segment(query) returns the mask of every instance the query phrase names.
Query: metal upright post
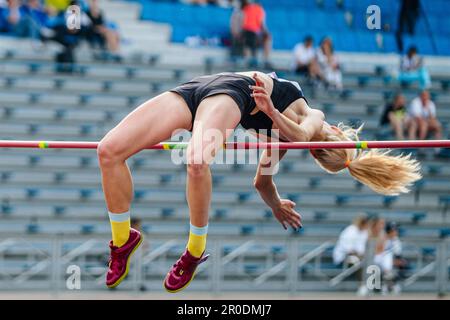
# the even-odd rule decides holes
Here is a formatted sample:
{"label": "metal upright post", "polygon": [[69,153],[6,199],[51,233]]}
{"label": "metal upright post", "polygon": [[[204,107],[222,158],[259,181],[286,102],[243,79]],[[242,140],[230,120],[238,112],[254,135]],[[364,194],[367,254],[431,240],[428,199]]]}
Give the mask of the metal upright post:
{"label": "metal upright post", "polygon": [[218,240],[213,240],[213,244],[212,264],[213,262],[212,271],[212,290],[215,294],[219,294],[221,291],[222,274],[221,269],[223,264],[222,263],[222,253],[220,244]]}
{"label": "metal upright post", "polygon": [[448,261],[447,254],[447,240],[443,239],[439,244],[438,250],[436,270],[436,282],[437,284],[438,296],[445,296],[447,292],[448,280],[448,271],[447,264],[448,266],[447,259]]}
{"label": "metal upright post", "polygon": [[62,242],[59,236],[57,234],[52,240],[52,267],[50,268],[52,273],[51,277],[52,281],[52,285],[54,292],[56,295],[59,293],[62,274],[61,273],[62,266],[61,263],[61,255],[62,257],[61,246]]}
{"label": "metal upright post", "polygon": [[290,239],[289,244],[289,255],[288,259],[289,263],[288,273],[287,277],[289,290],[291,295],[295,295],[297,291],[298,283],[299,280],[298,275],[299,272],[298,267],[298,258],[299,254],[298,249],[299,251],[298,241],[294,239]]}
{"label": "metal upright post", "polygon": [[376,245],[376,240],[372,239],[368,241],[365,255],[364,256],[361,270],[360,271],[362,274],[361,278],[362,278],[364,284],[367,286],[367,282],[369,275],[367,272],[369,266],[374,265],[374,261],[376,250],[375,251]]}

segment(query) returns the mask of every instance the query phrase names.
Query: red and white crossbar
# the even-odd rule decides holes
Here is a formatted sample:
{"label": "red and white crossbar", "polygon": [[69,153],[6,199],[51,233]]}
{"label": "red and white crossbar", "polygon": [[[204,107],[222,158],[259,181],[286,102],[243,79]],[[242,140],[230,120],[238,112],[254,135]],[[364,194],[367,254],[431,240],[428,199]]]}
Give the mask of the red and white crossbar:
{"label": "red and white crossbar", "polygon": [[[280,150],[299,149],[380,149],[384,148],[395,149],[424,148],[450,148],[450,140],[407,140],[405,141],[349,141],[327,142],[273,142],[269,143],[265,142],[228,142],[224,144],[224,149],[242,149],[246,150],[253,149],[276,149]],[[99,142],[79,141],[31,141],[9,140],[0,140],[0,148],[20,148],[43,149],[97,149]],[[161,150],[184,149],[188,147],[188,142],[163,142],[144,149]]]}

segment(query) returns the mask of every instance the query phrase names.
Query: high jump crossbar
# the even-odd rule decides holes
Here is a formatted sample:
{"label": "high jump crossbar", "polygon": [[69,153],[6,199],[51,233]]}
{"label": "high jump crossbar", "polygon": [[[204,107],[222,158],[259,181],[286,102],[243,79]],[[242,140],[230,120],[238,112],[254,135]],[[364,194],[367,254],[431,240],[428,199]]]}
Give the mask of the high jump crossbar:
{"label": "high jump crossbar", "polygon": [[[257,149],[276,149],[280,150],[299,149],[381,149],[385,148],[396,149],[427,148],[450,148],[450,140],[408,140],[406,141],[348,141],[326,142],[228,142],[224,144],[224,149],[244,150]],[[43,149],[97,149],[99,142],[67,141],[31,141],[9,140],[0,140],[0,148],[20,148]],[[163,142],[144,149],[161,150],[186,149],[189,142]]]}

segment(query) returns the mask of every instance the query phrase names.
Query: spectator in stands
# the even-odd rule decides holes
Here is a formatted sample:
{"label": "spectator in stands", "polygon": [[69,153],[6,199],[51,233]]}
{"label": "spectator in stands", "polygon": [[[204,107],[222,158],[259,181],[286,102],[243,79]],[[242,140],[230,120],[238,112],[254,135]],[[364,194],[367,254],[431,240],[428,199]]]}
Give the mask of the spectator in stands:
{"label": "spectator in stands", "polygon": [[[333,253],[333,261],[336,266],[347,268],[360,263],[364,257],[368,236],[369,218],[365,215],[359,215],[354,219],[353,223],[342,231],[334,248]],[[361,282],[361,285],[358,291],[363,291],[366,286],[362,283],[363,279],[363,275],[360,268],[356,274],[357,280]]]}
{"label": "spectator in stands", "polygon": [[342,82],[342,75],[338,59],[334,53],[333,44],[331,38],[327,37],[322,40],[322,41],[318,50],[317,51],[317,60],[321,69],[321,73],[322,73],[325,79],[327,86],[331,86],[338,90],[342,90],[343,87]]}
{"label": "spectator in stands", "polygon": [[[81,30],[68,30],[66,22],[66,10],[69,5],[78,5],[78,2],[73,0],[69,1],[65,0],[46,0],[45,3],[46,9],[48,16],[47,26],[53,31],[52,35],[44,38],[45,41],[54,41],[62,45],[63,49],[55,57],[56,62],[60,64],[58,67],[58,71],[73,72],[73,64],[75,61],[74,50],[79,43]],[[84,23],[82,23],[82,27],[84,27]]]}
{"label": "spectator in stands", "polygon": [[243,2],[230,0],[233,6],[233,12],[230,19],[231,44],[231,57],[234,61],[234,59],[239,58],[243,56],[243,37],[242,33],[243,17],[244,13],[243,12]]}
{"label": "spectator in stands", "polygon": [[1,11],[2,17],[3,22],[4,20],[3,32],[13,33],[15,35],[19,37],[26,37],[30,36],[29,24],[24,14],[23,9],[19,0],[7,0],[7,6]]}
{"label": "spectator in stands", "polygon": [[359,215],[354,219],[353,223],[344,229],[341,233],[333,251],[333,263],[339,266],[346,265],[352,265],[360,261],[364,255],[368,234],[369,220],[366,215]]}
{"label": "spectator in stands", "polygon": [[441,125],[436,116],[436,107],[434,103],[430,98],[430,94],[427,90],[423,90],[419,96],[412,100],[408,110],[408,135],[409,139],[413,140],[418,139],[422,140],[426,139],[429,133],[432,132],[434,133],[435,139],[441,139],[442,135],[442,129]]}
{"label": "spectator in stands", "polygon": [[417,47],[411,46],[408,50],[407,54],[402,57],[400,67],[400,73],[397,79],[403,84],[409,84],[418,81],[421,89],[428,89],[431,85],[431,80],[429,74],[427,70],[423,64],[423,58],[418,55]]}
{"label": "spectator in stands", "polygon": [[[383,252],[384,248],[384,242],[385,236],[384,232],[385,224],[385,220],[377,216],[373,216],[369,218],[368,241],[375,242],[375,256]],[[358,295],[363,296],[368,294],[369,290],[364,283],[358,288]]]}
{"label": "spectator in stands", "polygon": [[303,42],[296,45],[294,49],[295,67],[295,73],[307,75],[309,79],[315,81],[319,80],[323,78],[321,74],[320,67],[317,60],[316,50],[313,46],[314,41],[312,36],[306,36]]}
{"label": "spectator in stands", "polygon": [[374,240],[382,240],[384,235],[385,221],[386,220],[382,218],[377,216],[374,216],[370,218],[369,234],[369,239]]}
{"label": "spectator in stands", "polygon": [[4,14],[3,13],[7,6],[7,4],[6,0],[0,0],[0,32],[5,32],[4,29],[6,26],[6,22],[4,18]]}
{"label": "spectator in stands", "polygon": [[24,16],[28,24],[29,36],[36,40],[40,42],[43,38],[47,37],[52,34],[49,28],[47,27],[48,17],[43,6],[41,4],[39,0],[28,0],[23,7]]}
{"label": "spectator in stands", "polygon": [[47,12],[49,12],[50,15],[56,15],[61,12],[65,11],[70,4],[71,4],[72,0],[45,0],[45,2],[44,2]]}
{"label": "spectator in stands", "polygon": [[397,46],[400,53],[403,53],[403,33],[407,33],[414,36],[416,22],[419,16],[420,12],[420,0],[402,0],[399,13],[398,22],[398,27],[396,32],[396,36]]}
{"label": "spectator in stands", "polygon": [[403,272],[407,266],[407,261],[402,256],[402,244],[399,238],[398,229],[398,225],[394,222],[390,222],[386,224],[383,242],[383,251],[375,256],[374,262],[379,265],[382,271],[383,279],[382,293],[386,294],[390,292],[397,294],[402,290],[400,286],[397,281],[403,276]]}
{"label": "spectator in stands", "polygon": [[107,50],[112,53],[117,53],[120,48],[120,40],[119,33],[115,29],[110,27],[105,20],[103,13],[99,6],[98,0],[90,0],[88,8],[86,12],[88,17],[90,21],[90,25],[87,27],[86,36],[88,40],[92,43],[98,42],[102,47],[106,45]]}
{"label": "spectator in stands", "polygon": [[394,98],[392,102],[387,104],[382,115],[380,123],[383,126],[389,124],[394,132],[397,140],[404,140],[404,134],[406,126],[407,116],[407,112],[405,98],[403,94],[397,93]]}
{"label": "spectator in stands", "polygon": [[264,9],[257,1],[251,2],[248,0],[242,0],[243,19],[242,26],[242,32],[244,48],[244,52],[247,57],[251,54],[250,67],[257,67],[257,56],[258,48],[262,45],[264,53],[264,67],[269,69],[273,68],[272,67],[269,61],[272,43],[271,36],[267,28],[265,20],[266,20],[266,14]]}
{"label": "spectator in stands", "polygon": [[397,283],[399,277],[397,269],[404,269],[407,263],[406,260],[401,257],[402,245],[398,235],[398,226],[394,221],[386,224],[385,231],[380,238],[379,244],[379,248],[377,248],[377,252],[374,258],[374,262],[379,266],[382,272],[382,281],[383,279],[382,293],[387,294],[388,292],[399,293],[400,291],[400,287]]}

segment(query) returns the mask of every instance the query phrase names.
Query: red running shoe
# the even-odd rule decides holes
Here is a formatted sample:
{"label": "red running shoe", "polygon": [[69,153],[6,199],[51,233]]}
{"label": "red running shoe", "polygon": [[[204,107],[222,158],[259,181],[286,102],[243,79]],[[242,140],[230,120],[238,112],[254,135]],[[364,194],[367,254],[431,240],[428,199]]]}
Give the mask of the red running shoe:
{"label": "red running shoe", "polygon": [[111,240],[109,246],[111,250],[109,261],[109,268],[106,277],[106,284],[109,288],[113,288],[119,285],[122,281],[127,275],[129,271],[129,261],[131,256],[142,243],[143,237],[140,232],[132,228],[130,230],[130,235],[128,240],[122,247],[117,247],[113,245]]}
{"label": "red running shoe", "polygon": [[204,252],[201,257],[197,258],[191,255],[187,249],[186,249],[182,256],[177,261],[173,266],[167,275],[164,282],[164,286],[167,291],[171,293],[175,293],[182,290],[187,287],[192,280],[193,280],[195,271],[198,265],[204,262],[208,259],[209,255],[203,256]]}

